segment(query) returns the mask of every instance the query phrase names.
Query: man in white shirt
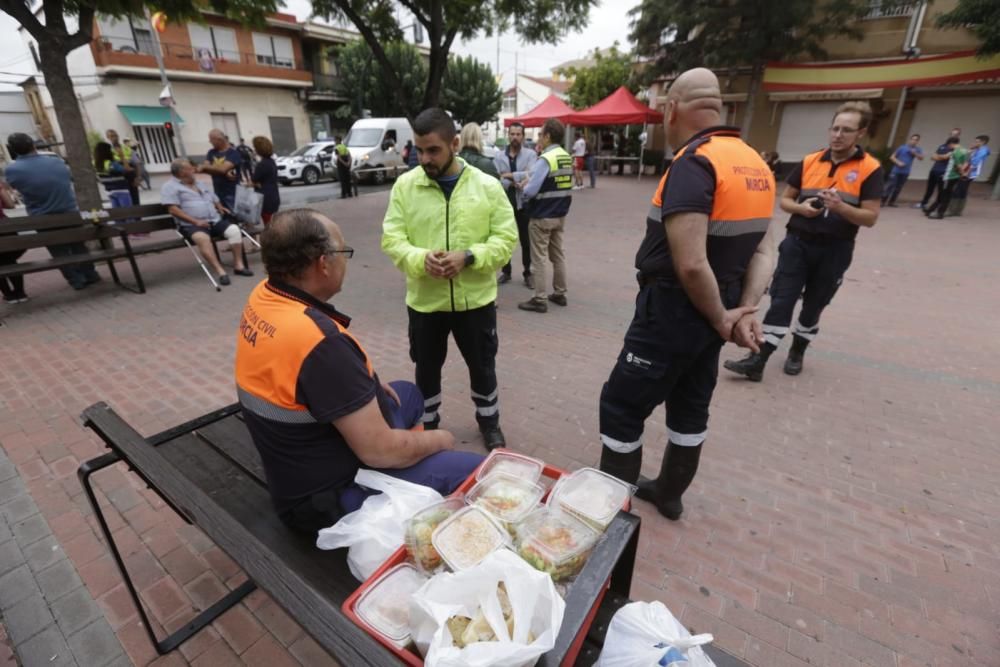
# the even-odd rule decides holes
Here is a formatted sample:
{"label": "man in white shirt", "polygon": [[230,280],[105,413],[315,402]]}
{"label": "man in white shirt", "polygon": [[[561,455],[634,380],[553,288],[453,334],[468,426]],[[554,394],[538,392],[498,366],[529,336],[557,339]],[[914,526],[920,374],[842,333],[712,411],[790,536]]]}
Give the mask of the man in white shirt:
{"label": "man in white shirt", "polygon": [[586,143],[581,132],[577,132],[575,136],[576,138],[572,149],[575,189],[583,189],[583,173],[585,166]]}

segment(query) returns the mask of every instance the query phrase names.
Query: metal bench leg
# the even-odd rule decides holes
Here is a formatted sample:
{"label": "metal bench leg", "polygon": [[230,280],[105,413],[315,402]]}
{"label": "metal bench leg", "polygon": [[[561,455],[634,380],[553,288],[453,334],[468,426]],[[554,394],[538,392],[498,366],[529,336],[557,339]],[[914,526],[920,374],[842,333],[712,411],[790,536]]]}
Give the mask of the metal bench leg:
{"label": "metal bench leg", "polygon": [[161,640],[157,638],[141,600],[137,592],[96,497],[89,478],[97,472],[123,460],[116,453],[112,452],[84,462],[78,470],[78,477],[86,493],[88,501],[97,517],[103,535],[110,550],[151,642],[158,653],[164,655],[174,650],[256,589],[255,582],[248,580],[195,617],[188,623]]}
{"label": "metal bench leg", "polygon": [[130,264],[137,286],[137,290],[131,288],[119,282],[122,287],[139,294],[143,294],[146,292],[143,280],[136,261],[127,233],[123,232],[121,235],[121,240],[126,251],[128,260]]}

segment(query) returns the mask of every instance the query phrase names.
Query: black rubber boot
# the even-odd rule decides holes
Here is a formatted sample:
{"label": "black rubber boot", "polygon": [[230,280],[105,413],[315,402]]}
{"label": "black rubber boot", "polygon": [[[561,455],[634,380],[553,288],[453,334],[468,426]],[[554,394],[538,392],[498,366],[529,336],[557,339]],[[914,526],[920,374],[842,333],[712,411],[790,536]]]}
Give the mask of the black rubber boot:
{"label": "black rubber boot", "polygon": [[751,352],[745,358],[738,360],[726,360],[723,365],[725,369],[746,377],[750,380],[756,382],[762,381],[763,373],[764,369],[769,358],[776,348],[775,346],[769,343],[764,343],[760,348],[760,353],[755,353]]}
{"label": "black rubber boot", "polygon": [[621,480],[630,484],[636,484],[639,478],[642,459],[642,451],[641,447],[631,452],[621,453],[604,446],[602,450],[599,470],[614,476]]}
{"label": "black rubber boot", "polygon": [[677,521],[684,511],[681,497],[695,477],[698,467],[702,445],[692,447],[680,446],[670,442],[661,463],[661,471],[658,478],[651,480],[640,480],[636,494],[637,498],[653,503],[661,514],[671,520]]}
{"label": "black rubber boot", "polygon": [[806,339],[796,335],[793,338],[793,342],[783,368],[785,373],[792,376],[800,374],[803,368],[803,361],[804,353],[810,341]]}

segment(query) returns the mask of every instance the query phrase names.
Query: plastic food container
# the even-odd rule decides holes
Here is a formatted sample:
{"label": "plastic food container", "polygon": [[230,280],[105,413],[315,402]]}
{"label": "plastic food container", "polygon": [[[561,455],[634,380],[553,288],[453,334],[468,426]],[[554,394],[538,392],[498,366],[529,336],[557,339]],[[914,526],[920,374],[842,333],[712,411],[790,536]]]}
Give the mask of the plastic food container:
{"label": "plastic food container", "polygon": [[545,465],[543,461],[520,454],[500,449],[492,452],[481,465],[476,475],[476,480],[480,481],[494,473],[504,473],[518,478],[537,482],[542,475]]}
{"label": "plastic food container", "polygon": [[470,489],[466,496],[466,503],[479,506],[504,523],[511,525],[521,520],[537,507],[545,492],[542,486],[532,481],[501,472],[495,472],[485,477]]}
{"label": "plastic food container", "polygon": [[432,536],[432,544],[447,566],[454,571],[459,571],[476,565],[491,553],[508,545],[509,540],[504,530],[487,512],[476,506],[468,506],[456,512],[439,524]]}
{"label": "plastic food container", "polygon": [[409,621],[410,596],[425,583],[427,578],[408,563],[403,563],[390,569],[364,593],[357,603],[356,612],[361,621],[401,650],[411,644]]}
{"label": "plastic food container", "polygon": [[538,570],[549,573],[554,581],[560,581],[576,575],[582,568],[599,537],[599,533],[580,519],[566,512],[547,507],[535,511],[518,525],[517,552],[523,559]]}
{"label": "plastic food container", "polygon": [[570,512],[600,531],[604,531],[635,490],[633,486],[593,468],[583,468],[561,478],[552,491],[548,500],[548,505]]}
{"label": "plastic food container", "polygon": [[405,545],[410,556],[414,561],[418,569],[427,574],[432,573],[444,563],[432,543],[432,535],[437,526],[457,511],[465,508],[465,502],[463,496],[457,495],[426,507],[415,514],[407,523],[405,537]]}

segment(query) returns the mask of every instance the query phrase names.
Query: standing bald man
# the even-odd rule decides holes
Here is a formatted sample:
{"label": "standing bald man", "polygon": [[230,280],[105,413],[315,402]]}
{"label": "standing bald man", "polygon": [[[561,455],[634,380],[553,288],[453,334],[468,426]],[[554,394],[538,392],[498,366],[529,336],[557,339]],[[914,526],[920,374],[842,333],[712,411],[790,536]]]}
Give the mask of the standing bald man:
{"label": "standing bald man", "polygon": [[206,160],[198,167],[198,173],[211,174],[214,192],[225,207],[231,211],[235,210],[235,199],[238,176],[237,168],[242,162],[242,155],[230,142],[227,136],[220,129],[212,129],[209,133],[208,137],[211,147],[206,156]]}
{"label": "standing bald man", "polygon": [[728,341],[756,351],[762,341],[761,326],[753,314],[772,272],[775,254],[770,221],[774,204],[775,183],[772,173],[756,151],[741,140],[739,128],[721,126],[721,97],[717,77],[709,70],[700,68],[681,73],[669,90],[665,122],[667,136],[676,156],[657,187],[646,222],[647,230],[636,257],[639,287],[634,317],[626,333],[623,349],[602,391],[600,401],[601,469],[633,484],[639,479],[644,422],[656,406],[666,403],[668,443],[657,479],[640,481],[637,497],[654,503],[660,513],[674,521],[683,513],[681,497],[695,476],[707,430],[709,407],[716,382],[720,349]]}

